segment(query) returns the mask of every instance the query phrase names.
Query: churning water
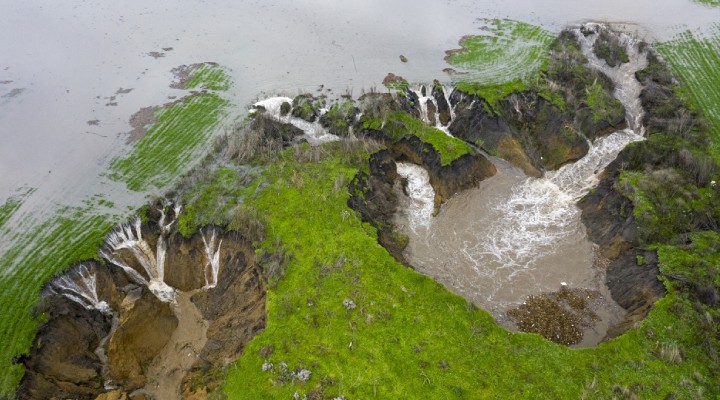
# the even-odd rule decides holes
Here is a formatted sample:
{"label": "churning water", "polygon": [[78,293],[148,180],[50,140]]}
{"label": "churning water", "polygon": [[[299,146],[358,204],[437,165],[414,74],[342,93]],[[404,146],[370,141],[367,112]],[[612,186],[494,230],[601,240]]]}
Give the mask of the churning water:
{"label": "churning water", "polygon": [[594,246],[587,238],[576,202],[598,183],[598,176],[627,144],[642,139],[642,108],[638,98],[641,88],[634,76],[634,72],[645,67],[648,61],[633,37],[623,33],[618,35],[632,61],[612,69],[592,53],[592,45],[603,25],[590,24],[585,27],[594,31],[586,36],[577,32],[591,67],[602,71],[612,79],[615,85],[615,95],[625,106],[629,128],[597,139],[590,147],[588,154],[580,160],[547,173],[541,178],[526,177],[521,170],[500,159],[491,158],[498,171],[496,175],[482,182],[478,188],[461,193],[445,203],[437,216],[433,217],[434,194],[425,170],[417,165],[398,163],[398,173],[407,179],[406,196],[401,196],[402,206],[396,221],[410,237],[405,257],[417,270],[433,277],[494,315],[501,324],[513,328],[512,323],[506,319],[506,311],[519,305],[530,296],[558,290],[562,286],[589,289],[599,292],[606,302],[598,312],[601,319],[592,332],[587,332],[581,345],[594,345],[602,338],[609,325],[615,322],[623,311],[610,298],[606,285],[602,262],[595,254]]}

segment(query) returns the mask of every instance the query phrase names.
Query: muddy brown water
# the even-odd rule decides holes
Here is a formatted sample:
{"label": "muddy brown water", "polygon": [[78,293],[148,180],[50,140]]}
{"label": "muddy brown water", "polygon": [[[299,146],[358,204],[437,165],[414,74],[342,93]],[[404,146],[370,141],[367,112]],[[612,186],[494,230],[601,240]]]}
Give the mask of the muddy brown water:
{"label": "muddy brown water", "polygon": [[622,319],[624,312],[611,298],[605,283],[604,261],[597,256],[594,245],[587,238],[576,201],[597,182],[597,175],[627,143],[642,138],[627,129],[597,140],[586,157],[555,172],[547,173],[544,178],[529,178],[518,168],[501,159],[491,157],[498,170],[496,175],[480,183],[479,187],[460,193],[444,203],[437,215],[433,216],[433,193],[425,170],[417,165],[398,163],[398,173],[408,179],[407,196],[400,192],[401,204],[395,223],[410,237],[405,256],[418,271],[432,277],[480,307],[490,312],[499,323],[509,329],[516,329],[506,315],[508,310],[521,304],[531,295],[557,291],[562,287],[589,289],[600,293],[601,297],[595,302],[595,311],[601,320],[586,331],[581,346],[595,345],[604,337],[608,327]]}

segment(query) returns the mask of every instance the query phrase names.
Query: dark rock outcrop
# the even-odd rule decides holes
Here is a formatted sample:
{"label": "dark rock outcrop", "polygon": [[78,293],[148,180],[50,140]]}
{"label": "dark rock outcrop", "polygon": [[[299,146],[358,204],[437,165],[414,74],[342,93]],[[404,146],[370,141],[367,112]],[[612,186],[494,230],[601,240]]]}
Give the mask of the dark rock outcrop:
{"label": "dark rock outcrop", "polygon": [[437,208],[454,194],[466,189],[477,186],[479,182],[495,174],[497,169],[488,159],[479,154],[466,154],[454,160],[448,165],[442,165],[439,153],[429,144],[422,142],[417,136],[410,136],[394,141],[380,131],[365,130],[364,134],[379,140],[385,141],[388,148],[371,155],[369,163],[369,173],[359,172],[349,184],[350,198],[348,202],[349,207],[357,211],[363,220],[369,222],[378,229],[378,240],[397,260],[408,265],[402,253],[407,244],[407,237],[395,230],[392,222],[398,203],[396,192],[396,185],[404,185],[396,171],[396,162],[410,162],[424,167],[428,172],[430,183],[435,192],[435,204]]}
{"label": "dark rock outcrop", "polygon": [[302,94],[295,97],[292,102],[292,110],[291,112],[292,116],[311,122],[315,121],[318,115],[318,111],[314,103],[315,99],[312,95],[308,94]]}
{"label": "dark rock outcrop", "polygon": [[237,359],[245,346],[265,325],[265,304],[266,282],[265,277],[260,269],[255,263],[255,255],[251,244],[231,232],[223,241],[219,260],[222,267],[220,273],[222,277],[214,288],[194,293],[192,300],[199,310],[205,320],[209,322],[207,334],[207,342],[200,355],[201,364],[208,363],[220,368]]}
{"label": "dark rock outcrop", "polygon": [[[666,291],[658,277],[657,257],[654,252],[641,249],[638,239],[638,229],[633,213],[634,207],[631,201],[618,189],[621,168],[626,168],[644,147],[643,142],[626,147],[607,168],[597,188],[584,197],[578,204],[582,211],[582,219],[590,239],[599,246],[600,255],[609,261],[606,273],[606,282],[612,297],[628,313],[624,320],[609,329],[606,337],[610,338],[620,335],[646,316],[656,301],[665,295]],[[638,263],[641,258],[644,262]]]}
{"label": "dark rock outcrop", "polygon": [[38,330],[34,344],[29,355],[20,360],[25,366],[26,373],[16,395],[21,399],[42,399],[59,398],[94,399],[103,387],[103,378],[101,374],[102,363],[95,351],[99,345],[101,339],[109,333],[111,326],[111,319],[97,310],[87,310],[77,303],[59,296],[52,300],[52,306],[46,305],[41,306],[48,314],[48,322]]}
{"label": "dark rock outcrop", "polygon": [[443,87],[440,85],[439,81],[435,80],[433,84],[432,93],[433,98],[436,100],[437,106],[437,114],[439,122],[444,126],[447,126],[451,120],[451,112],[450,105],[447,100],[445,94]]}

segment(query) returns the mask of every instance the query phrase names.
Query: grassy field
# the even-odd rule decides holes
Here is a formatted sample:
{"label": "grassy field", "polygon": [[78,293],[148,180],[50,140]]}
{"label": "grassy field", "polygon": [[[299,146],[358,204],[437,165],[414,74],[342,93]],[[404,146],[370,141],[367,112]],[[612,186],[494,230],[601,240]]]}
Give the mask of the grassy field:
{"label": "grassy field", "polygon": [[710,135],[714,143],[713,150],[716,159],[720,160],[720,24],[716,24],[711,30],[707,38],[700,38],[687,30],[672,41],[656,44],[657,50],[670,65],[674,73],[681,81],[682,93],[690,103],[706,117],[709,123]]}
{"label": "grassy field", "polygon": [[534,79],[539,71],[547,62],[549,54],[549,47],[555,37],[553,34],[537,26],[518,21],[497,19],[488,21],[487,35],[463,37],[460,42],[461,49],[450,51],[446,60],[461,73],[452,75],[453,82],[461,90],[477,94],[487,99],[491,104],[511,93],[525,89],[525,82]]}
{"label": "grassy field", "polygon": [[229,90],[233,82],[225,69],[214,64],[207,64],[201,64],[199,67],[192,71],[192,76],[189,82],[184,87],[188,89],[206,89],[218,91],[224,91]]}
{"label": "grassy field", "polygon": [[[624,392],[644,398],[663,398],[671,393],[680,398],[704,398],[703,386],[712,379],[694,334],[694,321],[680,323],[671,306],[682,300],[672,294],[658,303],[656,308],[640,326],[619,338],[592,349],[575,350],[549,342],[536,335],[511,333],[498,326],[486,311],[480,310],[429,278],[398,264],[377,242],[375,229],[364,223],[346,206],[348,195],[345,185],[363,165],[362,159],[348,156],[339,143],[324,145],[321,162],[299,161],[297,151],[289,150],[246,191],[246,205],[257,208],[268,222],[265,249],[271,251],[280,243],[292,256],[285,276],[268,294],[268,327],[249,344],[240,360],[229,369],[224,389],[230,399],[291,398],[295,392],[313,398],[468,398],[610,398]],[[668,355],[673,348],[684,352],[683,362],[678,363]],[[303,368],[311,372],[307,383],[296,377]],[[351,300],[356,308],[344,307],[344,300]]]}
{"label": "grassy field", "polygon": [[[428,126],[420,120],[415,118],[404,112],[398,112],[390,114],[384,123],[383,132],[390,135],[394,141],[398,141],[404,137],[417,136],[420,140],[433,146],[440,156],[441,165],[446,166],[465,154],[473,154],[474,150],[464,141],[451,136],[436,128]],[[366,125],[375,124],[375,128],[379,128],[383,123],[380,121],[366,121]]]}
{"label": "grassy field", "polygon": [[26,198],[34,192],[34,189],[27,189],[25,190],[21,190],[13,195],[10,196],[3,205],[0,205],[0,230],[4,225],[13,215],[23,203],[24,199]]}

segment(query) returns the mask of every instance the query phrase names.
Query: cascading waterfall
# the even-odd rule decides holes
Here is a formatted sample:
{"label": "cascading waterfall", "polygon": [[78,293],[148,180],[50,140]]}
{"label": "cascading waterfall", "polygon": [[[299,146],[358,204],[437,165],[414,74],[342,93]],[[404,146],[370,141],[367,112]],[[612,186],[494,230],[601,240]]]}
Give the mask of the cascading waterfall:
{"label": "cascading waterfall", "polygon": [[[281,110],[282,104],[286,102],[292,104],[293,99],[286,97],[272,97],[254,103],[253,108],[250,112],[256,112],[261,108],[265,109],[265,114],[278,121],[284,123],[288,123],[302,130],[306,134],[303,136],[311,145],[319,144],[327,142],[339,140],[338,136],[328,133],[326,129],[318,122],[309,122],[293,116],[289,113],[283,117]],[[324,114],[327,110],[321,108],[320,115]]]}
{"label": "cascading waterfall", "polygon": [[104,314],[109,315],[112,311],[107,302],[99,300],[97,290],[97,276],[94,268],[85,264],[81,264],[69,272],[58,277],[53,280],[46,289],[45,295],[55,294],[63,296],[79,304],[88,309],[96,309]]}
{"label": "cascading waterfall", "polygon": [[[590,67],[603,73],[609,77],[615,85],[614,95],[624,106],[629,127],[640,135],[644,135],[644,129],[642,122],[644,113],[639,96],[643,87],[635,77],[635,72],[641,70],[647,66],[646,52],[642,48],[640,40],[628,33],[611,31],[605,24],[589,23],[574,31],[581,46],[581,50],[587,58]],[[628,55],[629,61],[614,67],[609,66],[606,61],[597,57],[593,50],[593,46],[602,31],[609,32],[616,37],[621,45],[623,45]]]}
{"label": "cascading waterfall", "polygon": [[[175,289],[165,283],[164,279],[167,242],[167,237],[176,221],[181,210],[181,205],[174,205],[172,217],[168,222],[165,209],[171,205],[167,203],[160,210],[161,215],[158,223],[160,234],[157,240],[156,249],[154,253],[149,243],[143,238],[140,219],[136,217],[133,222],[121,225],[107,236],[106,245],[100,252],[101,257],[121,267],[137,282],[146,286],[161,300],[167,302],[173,302],[175,295]],[[117,253],[123,250],[129,250],[142,267],[148,279],[126,263]]]}
{"label": "cascading waterfall", "polygon": [[[445,132],[448,136],[452,136],[447,128],[455,117],[455,111],[449,100],[449,96],[454,89],[447,90],[449,89],[441,86],[441,90],[444,100],[448,105],[450,116],[450,120],[445,124],[442,123],[439,117],[439,109],[438,102],[433,91],[428,89],[424,86],[410,90],[417,95],[419,100],[420,119],[427,124]],[[435,116],[431,119],[428,109],[428,103],[433,104],[435,111]]]}
{"label": "cascading waterfall", "polygon": [[590,149],[587,155],[577,162],[563,166],[559,170],[547,173],[544,178],[530,178],[514,186],[508,201],[497,204],[495,209],[501,217],[499,221],[483,229],[478,244],[465,254],[477,265],[482,265],[488,256],[494,258],[508,268],[518,271],[535,268],[538,260],[555,251],[557,243],[565,237],[582,232],[579,208],[574,204],[598,183],[597,175],[611,162],[626,145],[634,141],[642,140],[641,136],[628,129],[598,139]]}
{"label": "cascading waterfall", "polygon": [[204,288],[207,289],[213,288],[217,285],[220,265],[220,249],[222,244],[222,240],[217,241],[217,231],[214,229],[210,229],[210,235],[209,240],[206,235],[206,232],[202,232],[201,235],[203,241],[205,254],[207,258],[207,262],[205,266],[205,284]]}

